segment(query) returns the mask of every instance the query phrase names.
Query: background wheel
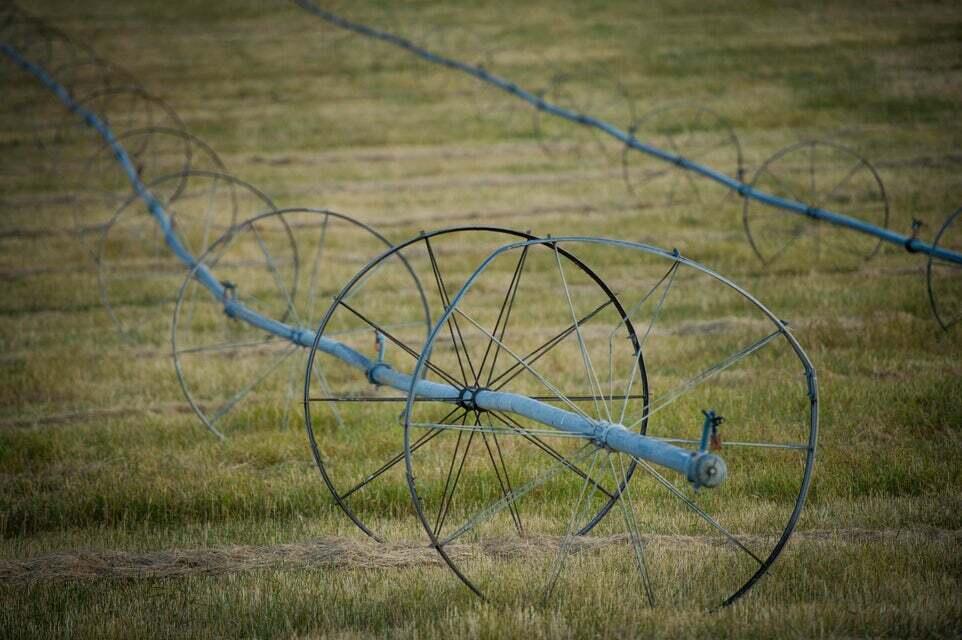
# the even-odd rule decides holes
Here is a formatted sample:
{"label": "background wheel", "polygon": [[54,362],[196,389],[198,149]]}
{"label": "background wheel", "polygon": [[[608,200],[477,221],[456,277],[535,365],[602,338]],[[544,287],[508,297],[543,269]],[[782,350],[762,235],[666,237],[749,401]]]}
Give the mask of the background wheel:
{"label": "background wheel", "polygon": [[[752,180],[751,186],[767,193],[863,220],[884,229],[890,220],[888,199],[880,177],[872,165],[864,157],[849,149],[831,142],[809,141],[789,146],[769,158],[758,170]],[[881,240],[869,235],[851,232],[800,214],[791,213],[746,198],[743,207],[743,222],[751,246],[763,263],[809,264],[814,260],[845,267],[857,266],[873,257],[879,250]]]}

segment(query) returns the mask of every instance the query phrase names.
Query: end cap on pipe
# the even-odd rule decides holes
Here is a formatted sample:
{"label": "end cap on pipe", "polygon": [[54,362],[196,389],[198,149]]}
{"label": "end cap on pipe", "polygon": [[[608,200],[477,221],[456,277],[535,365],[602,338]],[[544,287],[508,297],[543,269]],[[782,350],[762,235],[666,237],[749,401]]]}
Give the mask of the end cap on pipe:
{"label": "end cap on pipe", "polygon": [[694,458],[692,462],[689,478],[696,488],[701,487],[715,488],[721,484],[727,477],[727,466],[724,460],[715,454],[705,453]]}

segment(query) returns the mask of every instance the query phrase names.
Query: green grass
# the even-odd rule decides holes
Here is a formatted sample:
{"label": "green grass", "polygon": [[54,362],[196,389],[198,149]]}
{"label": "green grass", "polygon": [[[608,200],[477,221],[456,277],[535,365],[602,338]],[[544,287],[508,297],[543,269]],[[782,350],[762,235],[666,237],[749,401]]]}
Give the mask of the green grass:
{"label": "green grass", "polygon": [[[109,164],[88,132],[66,127],[57,144],[37,148],[34,127],[67,121],[50,97],[4,62],[0,80],[13,99],[0,101],[0,588],[1,637],[448,637],[828,637],[952,637],[962,623],[958,548],[962,517],[962,339],[939,331],[928,307],[923,260],[888,245],[866,264],[824,241],[763,268],[744,238],[741,201],[701,183],[699,203],[683,178],[639,157],[631,166],[635,196],[623,185],[620,150],[564,123],[546,123],[539,137],[531,111],[471,81],[378,44],[345,37],[288,3],[67,3],[49,0],[28,9],[131,72],[219,153],[229,171],[266,192],[279,205],[327,208],[357,217],[397,243],[425,229],[460,224],[505,225],[538,234],[610,236],[674,248],[743,286],[789,325],[817,369],[821,425],[815,477],[797,535],[768,576],[734,607],[708,614],[720,594],[744,581],[752,568],[640,469],[631,498],[658,598],[649,608],[626,546],[618,507],[596,528],[599,544],[571,556],[548,603],[539,596],[582,484],[570,473],[548,483],[522,501],[528,534],[519,540],[505,512],[458,542],[456,560],[490,597],[481,602],[427,552],[401,465],[351,500],[352,509],[391,544],[370,543],[334,504],[313,463],[299,403],[305,362],[299,354],[218,424],[228,440],[214,439],[191,413],[170,363],[173,303],[185,274],[153,258],[150,221],[132,206],[104,243],[111,313],[102,306],[95,252],[102,241],[96,227],[116,212],[90,185]],[[336,3],[344,12],[489,68],[537,92],[562,70],[571,80],[556,95],[628,126],[627,92],[637,115],[678,100],[713,107],[739,135],[748,177],[776,150],[803,139],[831,139],[855,148],[877,166],[890,201],[890,228],[906,233],[917,218],[927,240],[958,205],[962,13],[949,3],[792,5],[764,2],[712,6],[669,0],[649,3],[556,2],[520,8],[491,2]],[[805,441],[808,404],[800,361],[781,340],[669,406],[650,421],[655,435],[697,438],[704,407],[724,413],[723,438]],[[654,397],[772,330],[745,299],[704,276],[682,268],[644,349]],[[753,545],[770,550],[798,493],[802,455],[724,448],[732,476],[720,490],[686,494]],[[343,429],[329,412],[312,413],[319,452],[342,491],[398,450],[397,404],[349,407]],[[509,336],[532,349],[571,321],[553,253],[532,251]],[[364,231],[331,226],[320,292],[308,311],[306,271],[296,287],[302,325],[315,326],[337,288],[382,245]],[[249,353],[181,359],[187,386],[210,414],[277,352],[267,347]],[[372,317],[408,320],[397,332],[419,349],[425,322],[411,278],[393,263],[372,277],[355,303]],[[666,272],[668,261],[623,250],[571,246],[630,307]],[[239,234],[216,258],[216,271],[274,315],[286,307],[251,235]],[[197,295],[177,313],[177,341],[182,347],[258,336],[228,324],[218,306]],[[434,241],[452,289],[507,236],[454,236]],[[497,477],[477,444],[449,519],[456,524],[499,496]],[[492,326],[518,252],[495,261],[464,301],[466,312]],[[414,471],[426,510],[438,509],[454,437],[420,449]],[[723,130],[716,123],[675,121],[664,114],[637,135],[705,151]],[[587,389],[577,346],[568,341],[538,365],[571,392]],[[196,182],[176,206],[185,234],[202,246],[208,188]],[[545,469],[550,459],[521,443],[501,438],[516,486]],[[373,338],[342,308],[330,322],[348,344],[370,353]],[[404,254],[424,284],[434,319],[440,310],[429,261],[416,244]],[[581,314],[605,298],[567,262],[564,270]],[[259,211],[259,200],[220,191],[219,210],[234,201],[237,219]],[[608,357],[607,327],[584,327],[595,363]],[[294,227],[301,261],[315,254],[317,225]],[[325,373],[335,389],[359,390],[353,372],[328,364]],[[615,378],[633,364],[622,330],[615,349]],[[631,317],[640,336],[655,314],[657,294]],[[450,343],[441,339],[433,361],[451,371],[459,369]],[[943,302],[959,312],[958,278],[939,281]],[[162,147],[153,178],[180,165],[171,145]],[[283,255],[287,232],[263,225],[265,241]],[[848,167],[823,160],[817,178],[829,184]],[[533,376],[519,376],[508,390],[545,393]],[[464,323],[473,358],[480,360],[486,340]],[[832,200],[858,215],[857,189]],[[414,361],[390,346],[387,359],[400,370]],[[289,547],[304,550],[307,560],[277,560]],[[731,162],[724,149],[703,156],[709,164]],[[421,402],[418,415],[437,419],[437,407]],[[803,162],[793,189],[806,188]],[[605,502],[589,495],[589,516]],[[215,165],[200,151],[195,167]]]}

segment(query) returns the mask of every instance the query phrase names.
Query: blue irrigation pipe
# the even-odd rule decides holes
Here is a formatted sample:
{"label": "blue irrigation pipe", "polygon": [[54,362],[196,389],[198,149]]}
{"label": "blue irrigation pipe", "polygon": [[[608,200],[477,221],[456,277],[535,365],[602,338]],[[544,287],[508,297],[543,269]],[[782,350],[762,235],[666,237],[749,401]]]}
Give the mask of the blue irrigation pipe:
{"label": "blue irrigation pipe", "polygon": [[[0,51],[21,68],[35,77],[88,126],[95,130],[110,147],[138,197],[142,199],[161,229],[167,246],[191,271],[192,275],[222,304],[227,315],[303,347],[312,347],[336,358],[364,373],[372,384],[388,386],[415,396],[459,402],[466,390],[397,371],[379,360],[372,360],[344,344],[317,334],[312,330],[294,326],[263,316],[231,296],[227,288],[204,263],[197,260],[180,240],[164,207],[143,182],[125,150],[107,124],[93,112],[82,105],[42,67],[28,60],[15,48],[6,43],[0,43]],[[690,450],[630,431],[622,425],[593,420],[529,397],[505,392],[482,390],[472,393],[472,403],[480,409],[509,411],[529,419],[584,438],[617,451],[638,457],[681,473],[696,486],[717,486],[725,479],[725,462],[715,454]]]}
{"label": "blue irrigation pipe", "polygon": [[889,243],[901,246],[911,253],[922,253],[953,263],[962,264],[962,254],[926,243],[914,236],[908,236],[866,222],[856,218],[793,200],[784,198],[756,189],[752,186],[709,167],[638,140],[634,135],[598,118],[554,104],[506,79],[490,72],[483,67],[469,64],[433,52],[398,35],[355,22],[321,8],[310,0],[292,0],[301,8],[335,26],[396,46],[426,61],[460,71],[502,90],[532,105],[539,110],[581,125],[594,128],[623,143],[628,147],[712,180],[738,193],[741,197],[751,199],[773,207],[873,236]]}

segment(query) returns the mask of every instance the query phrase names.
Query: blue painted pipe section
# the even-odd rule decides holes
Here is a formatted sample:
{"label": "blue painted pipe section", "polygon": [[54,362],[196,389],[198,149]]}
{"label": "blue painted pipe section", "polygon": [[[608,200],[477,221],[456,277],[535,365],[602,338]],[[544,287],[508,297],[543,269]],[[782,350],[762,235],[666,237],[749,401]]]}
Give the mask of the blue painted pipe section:
{"label": "blue painted pipe section", "polygon": [[932,245],[911,236],[907,236],[845,215],[769,194],[706,166],[638,140],[635,136],[603,120],[556,105],[481,67],[467,64],[427,50],[402,37],[351,21],[319,7],[310,0],[293,0],[301,8],[338,27],[397,46],[429,62],[461,71],[523,100],[544,112],[601,131],[631,148],[705,177],[723,185],[744,197],[793,213],[800,214],[876,237],[886,242],[902,246],[908,251],[921,253],[962,265],[962,254]]}
{"label": "blue painted pipe section", "polygon": [[[37,78],[72,112],[81,117],[86,124],[98,132],[113,151],[136,193],[144,202],[163,232],[166,244],[187,267],[194,270],[194,276],[218,300],[222,301],[225,314],[303,347],[311,347],[315,342],[315,332],[286,324],[264,316],[229,296],[226,288],[203,263],[199,263],[179,239],[163,206],[142,182],[127,153],[106,124],[91,111],[75,101],[66,89],[58,83],[42,68],[26,59],[13,47],[0,42],[0,51],[23,69]],[[597,443],[678,471],[697,484],[696,463],[710,454],[700,454],[629,431],[620,425],[592,422],[579,415],[527,397],[503,392],[479,391],[470,399],[477,408],[510,412],[566,432],[582,436]],[[321,336],[317,341],[317,349],[340,360],[364,373],[373,384],[388,386],[415,396],[445,399],[452,402],[461,401],[462,390],[450,385],[421,379],[412,386],[412,375],[396,371],[383,362],[373,361],[343,343]]]}

